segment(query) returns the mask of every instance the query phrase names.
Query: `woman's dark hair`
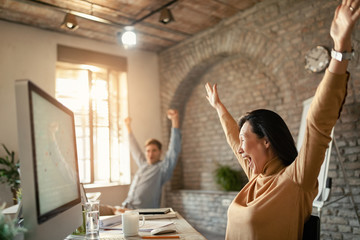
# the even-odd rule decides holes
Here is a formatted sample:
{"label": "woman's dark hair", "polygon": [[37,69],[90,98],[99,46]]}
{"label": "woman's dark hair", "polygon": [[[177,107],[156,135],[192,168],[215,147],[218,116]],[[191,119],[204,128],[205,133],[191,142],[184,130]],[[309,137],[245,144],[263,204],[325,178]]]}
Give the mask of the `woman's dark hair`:
{"label": "woman's dark hair", "polygon": [[272,111],[264,109],[259,109],[247,113],[241,117],[238,124],[240,128],[242,127],[245,122],[249,122],[252,128],[252,131],[260,138],[267,137],[273,149],[285,166],[289,165],[294,161],[298,154],[295,144],[294,140],[286,124],[282,118],[276,113]]}

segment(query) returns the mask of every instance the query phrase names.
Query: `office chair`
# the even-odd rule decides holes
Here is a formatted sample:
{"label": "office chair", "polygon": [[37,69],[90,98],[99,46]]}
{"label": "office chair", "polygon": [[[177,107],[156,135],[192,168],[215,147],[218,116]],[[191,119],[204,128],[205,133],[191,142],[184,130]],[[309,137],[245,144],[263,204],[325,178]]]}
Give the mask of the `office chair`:
{"label": "office chair", "polygon": [[303,240],[320,240],[320,218],[317,216],[311,215],[307,222],[304,225],[303,236]]}

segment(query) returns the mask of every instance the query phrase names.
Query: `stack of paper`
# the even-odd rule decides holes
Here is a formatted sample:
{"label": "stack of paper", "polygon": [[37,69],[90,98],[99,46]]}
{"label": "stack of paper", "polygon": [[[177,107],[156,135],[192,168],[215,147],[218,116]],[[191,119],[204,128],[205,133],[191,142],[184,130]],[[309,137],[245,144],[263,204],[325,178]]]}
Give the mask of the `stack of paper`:
{"label": "stack of paper", "polygon": [[145,221],[145,222],[144,226],[140,227],[139,231],[150,232],[151,230],[167,226],[174,224],[173,222],[169,221],[159,221],[153,220],[155,221]]}
{"label": "stack of paper", "polygon": [[[167,221],[162,221],[153,220],[149,221],[145,221],[145,224],[139,228],[139,231],[142,232],[150,232],[151,230],[167,226],[174,224],[173,222],[169,220]],[[122,230],[122,223],[118,224],[115,224],[107,227],[105,226],[100,227],[103,229],[110,230]]]}
{"label": "stack of paper", "polygon": [[108,216],[100,216],[100,227],[102,228],[113,225],[117,224],[117,225],[122,223],[122,215],[110,215]]}

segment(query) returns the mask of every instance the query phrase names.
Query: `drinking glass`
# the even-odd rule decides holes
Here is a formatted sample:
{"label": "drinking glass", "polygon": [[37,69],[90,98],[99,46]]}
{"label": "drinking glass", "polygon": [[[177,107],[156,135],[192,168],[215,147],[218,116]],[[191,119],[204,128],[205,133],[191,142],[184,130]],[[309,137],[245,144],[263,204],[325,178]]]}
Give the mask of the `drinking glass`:
{"label": "drinking glass", "polygon": [[99,208],[100,206],[99,201],[90,201],[92,202],[87,202],[85,203],[86,221],[86,238],[89,239],[99,239],[99,229],[100,225],[99,214]]}

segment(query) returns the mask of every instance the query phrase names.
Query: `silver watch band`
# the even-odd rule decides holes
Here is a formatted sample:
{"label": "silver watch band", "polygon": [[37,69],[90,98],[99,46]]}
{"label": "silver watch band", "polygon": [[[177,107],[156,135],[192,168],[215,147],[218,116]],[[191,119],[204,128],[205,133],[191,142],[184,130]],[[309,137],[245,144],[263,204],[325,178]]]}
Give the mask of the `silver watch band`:
{"label": "silver watch band", "polygon": [[353,49],[351,52],[338,52],[333,49],[331,51],[331,57],[341,62],[343,60],[350,60],[354,57],[355,53]]}

